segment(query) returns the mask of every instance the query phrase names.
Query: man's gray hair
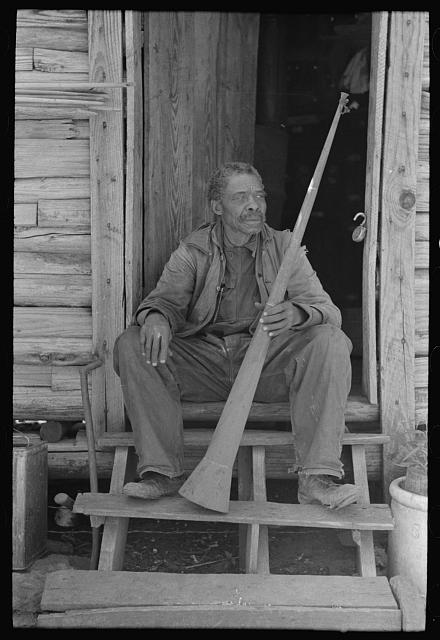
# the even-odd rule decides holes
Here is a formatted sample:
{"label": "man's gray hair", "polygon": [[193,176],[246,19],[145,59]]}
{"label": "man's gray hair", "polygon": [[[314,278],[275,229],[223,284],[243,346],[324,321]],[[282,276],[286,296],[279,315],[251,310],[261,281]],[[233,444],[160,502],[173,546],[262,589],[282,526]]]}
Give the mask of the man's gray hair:
{"label": "man's gray hair", "polygon": [[222,165],[213,172],[210,178],[208,186],[208,201],[212,200],[216,201],[221,199],[224,190],[230,177],[237,174],[246,174],[255,175],[262,182],[260,174],[251,164],[244,162],[227,162]]}

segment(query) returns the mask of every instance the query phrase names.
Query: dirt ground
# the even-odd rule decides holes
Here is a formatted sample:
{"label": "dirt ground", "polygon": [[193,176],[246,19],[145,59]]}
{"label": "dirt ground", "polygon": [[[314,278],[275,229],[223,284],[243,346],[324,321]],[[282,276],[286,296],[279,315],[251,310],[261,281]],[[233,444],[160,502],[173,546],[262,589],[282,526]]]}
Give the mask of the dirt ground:
{"label": "dirt ground", "polygon": [[[134,571],[189,573],[240,573],[238,550],[238,525],[219,523],[210,523],[139,519],[131,519],[129,527],[123,570]],[[45,579],[48,572],[67,568],[88,569],[92,545],[92,537],[89,517],[75,513],[75,519],[70,527],[62,527],[57,524],[55,516],[57,508],[53,499],[57,493],[63,492],[75,498],[77,493],[89,491],[88,481],[64,481],[60,483],[48,483],[48,536],[46,553],[25,570],[13,572],[13,627],[35,627]],[[357,575],[354,547],[342,545],[338,530],[295,527],[269,527],[270,571],[274,574],[340,575]],[[295,479],[289,480],[267,480],[267,500],[278,502],[296,502],[297,485]],[[386,532],[374,532],[377,571],[377,575],[386,575]],[[381,498],[378,487],[370,486],[372,502],[380,502]],[[108,491],[108,481],[100,481],[99,491]],[[236,500],[236,484],[233,480],[231,497]]]}

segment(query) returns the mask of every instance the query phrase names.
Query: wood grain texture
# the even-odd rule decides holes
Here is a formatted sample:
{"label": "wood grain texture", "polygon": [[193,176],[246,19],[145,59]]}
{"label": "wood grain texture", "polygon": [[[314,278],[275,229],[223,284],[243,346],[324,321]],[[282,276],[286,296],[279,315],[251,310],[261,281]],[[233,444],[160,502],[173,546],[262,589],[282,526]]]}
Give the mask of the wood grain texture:
{"label": "wood grain texture", "polygon": [[[51,380],[50,385],[53,391],[61,391],[80,390],[80,382],[79,367],[71,366],[52,366],[51,371]],[[91,382],[89,379],[89,387],[91,387]]]}
{"label": "wood grain texture", "polygon": [[[410,429],[414,428],[415,301],[414,290],[414,270],[415,266],[414,249],[417,164],[414,152],[417,148],[421,93],[421,70],[423,54],[424,26],[424,16],[419,12],[391,12],[389,37],[389,63],[387,76],[381,206],[386,213],[381,220],[380,291],[380,368],[381,422],[383,432],[391,434],[403,425]],[[384,456],[384,488],[388,487],[394,473],[399,473],[390,463],[385,445]]]}
{"label": "wood grain texture", "polygon": [[15,178],[51,177],[64,176],[75,177],[90,176],[89,140],[16,139],[15,144]]}
{"label": "wood grain texture", "polygon": [[24,204],[15,204],[14,209],[14,226],[35,226],[37,223],[37,207],[36,203],[26,203]]}
{"label": "wood grain texture", "polygon": [[[124,184],[123,161],[123,116],[122,111],[101,112],[90,120],[90,152],[92,263],[92,299],[100,302],[92,307],[93,327],[93,348],[95,353],[104,359],[104,366],[92,372],[92,408],[93,422],[97,433],[119,429],[124,423],[124,408],[120,382],[113,369],[112,360],[112,350],[115,339],[123,331],[125,323],[124,278]],[[89,81],[94,82],[122,82],[123,72],[122,29],[122,12],[116,11],[90,10],[88,14],[89,60]],[[122,110],[122,89],[108,89],[108,106]]]}
{"label": "wood grain texture", "polygon": [[73,30],[73,29],[83,31],[87,29],[87,11],[82,9],[57,9],[53,10],[29,9],[17,9],[16,21],[17,27],[42,27],[63,28]]}
{"label": "wood grain texture", "polygon": [[142,252],[143,240],[142,236],[144,211],[143,204],[143,97],[142,72],[142,47],[143,43],[142,26],[142,14],[138,11],[125,11],[125,38],[126,48],[125,52],[127,81],[133,84],[127,88],[126,176],[125,207],[125,323],[127,327],[131,322],[133,314],[142,298],[143,256]]}
{"label": "wood grain texture", "polygon": [[146,18],[144,55],[145,117],[149,132],[145,142],[144,199],[145,204],[144,245],[144,293],[149,292],[155,285],[167,260],[181,238],[211,216],[206,200],[208,177],[218,164],[231,159],[252,160],[255,114],[256,59],[258,35],[258,15],[214,12],[150,12]]}
{"label": "wood grain texture", "polygon": [[[353,531],[353,539],[357,543],[356,556],[358,572],[364,577],[376,577],[376,572],[375,553],[374,548],[373,531]],[[355,445],[351,448],[354,480],[359,492],[359,497],[357,504],[365,506],[370,504],[370,499],[365,447],[362,445]]]}
{"label": "wood grain texture", "polygon": [[88,120],[56,119],[54,120],[17,120],[15,123],[15,139],[37,138],[48,139],[89,139],[89,124]]}
{"label": "wood grain texture", "polygon": [[58,253],[26,252],[14,252],[14,273],[19,274],[64,274],[91,275],[91,268],[90,255],[83,253],[78,253],[74,252],[68,253]]}
{"label": "wood grain texture", "polygon": [[15,307],[13,310],[13,332],[14,338],[19,337],[25,338],[44,337],[50,337],[54,335],[61,337],[91,338],[92,334],[92,320],[90,308],[65,308],[61,307],[57,308],[52,307],[48,308],[41,307],[37,308],[33,307]]}
{"label": "wood grain texture", "polygon": [[88,44],[87,37],[87,29],[85,25],[83,29],[73,29],[57,27],[31,26],[22,27],[17,25],[16,34],[16,45],[18,46],[69,51],[75,51],[86,52]]}
{"label": "wood grain texture", "polygon": [[[13,387],[13,415],[14,419],[30,420],[82,420],[84,416],[80,391],[58,392],[46,387]],[[69,477],[69,463],[64,460],[59,460],[60,464],[64,469],[60,470],[63,478]],[[87,452],[84,452],[84,465],[85,477],[88,478],[88,463]]]}
{"label": "wood grain texture", "polygon": [[91,243],[90,230],[83,227],[67,228],[57,228],[47,227],[43,228],[35,227],[16,227],[14,231],[14,251],[20,251],[50,253],[73,253],[73,252],[90,255],[91,247]]}
{"label": "wood grain texture", "polygon": [[16,71],[29,71],[33,69],[33,55],[34,51],[32,47],[17,47],[15,50],[15,67]]}
{"label": "wood grain texture", "polygon": [[90,198],[90,176],[77,178],[68,177],[50,178],[38,178],[16,179],[14,183],[14,203],[37,203],[39,199],[63,199]]}
{"label": "wood grain texture", "polygon": [[88,82],[88,72],[71,73],[67,72],[61,72],[57,73],[55,72],[48,74],[49,72],[32,69],[33,70],[19,71],[15,71],[15,80],[17,83],[24,82],[41,82],[45,83],[49,81],[52,82]]}
{"label": "wood grain texture", "polygon": [[401,613],[397,610],[377,610],[373,608],[355,609],[347,608],[297,607],[253,607],[213,605],[195,607],[191,605],[185,606],[164,606],[139,607],[123,607],[102,609],[69,611],[65,613],[39,614],[37,624],[38,628],[172,628],[193,628],[270,629],[330,630],[343,631],[353,630],[364,631],[401,631]]}
{"label": "wood grain texture", "polygon": [[37,120],[44,119],[64,119],[68,118],[77,119],[83,119],[88,118],[95,113],[83,107],[74,106],[59,106],[16,103],[15,106],[15,120],[26,120],[33,119]]}
{"label": "wood grain texture", "polygon": [[50,337],[31,337],[29,338],[19,337],[14,340],[13,350],[14,362],[18,364],[42,364],[66,365],[83,364],[91,360],[91,339],[83,337],[62,337],[52,336]]}
{"label": "wood grain texture", "polygon": [[362,348],[363,352],[362,373],[362,386],[364,394],[373,403],[377,403],[377,349],[376,320],[376,277],[377,255],[377,238],[379,213],[380,177],[382,150],[382,135],[385,83],[387,38],[388,30],[388,12],[372,12],[372,41],[370,67],[370,84],[367,139],[367,149],[365,195],[365,210],[367,214],[367,234],[364,244],[362,282]]}
{"label": "wood grain texture", "polygon": [[51,612],[73,609],[126,606],[212,604],[237,605],[246,602],[245,606],[275,604],[279,606],[363,607],[367,606],[379,609],[397,609],[397,605],[392,595],[386,577],[364,578],[347,576],[277,575],[258,576],[250,574],[235,575],[231,574],[182,574],[112,571],[104,573],[79,570],[52,571],[48,576],[40,607]]}
{"label": "wood grain texture", "polygon": [[48,72],[79,73],[84,73],[89,71],[89,61],[87,51],[67,51],[36,47],[33,50],[33,66],[36,70]]}
{"label": "wood grain texture", "polygon": [[16,273],[14,280],[14,305],[19,306],[41,306],[45,307],[52,306],[57,307],[61,306],[76,307],[90,307],[92,302],[92,280],[90,275],[80,275],[52,274],[42,273],[30,275],[31,274]]}
{"label": "wood grain texture", "polygon": [[80,226],[90,227],[90,199],[78,199],[72,200],[65,199],[63,200],[38,200],[38,223],[39,227],[60,227],[71,226],[75,227]]}
{"label": "wood grain texture", "polygon": [[394,528],[390,510],[387,505],[372,505],[365,507],[350,505],[339,511],[331,512],[320,505],[303,505],[268,502],[240,501],[231,501],[229,513],[220,513],[200,507],[179,496],[160,499],[156,501],[141,501],[121,495],[83,493],[77,495],[73,510],[77,513],[125,517],[238,523],[309,527],[319,526],[325,528],[375,530],[389,530]]}
{"label": "wood grain texture", "polygon": [[13,364],[13,387],[51,387],[52,372],[52,368],[50,365],[36,364],[28,365],[30,364]]}

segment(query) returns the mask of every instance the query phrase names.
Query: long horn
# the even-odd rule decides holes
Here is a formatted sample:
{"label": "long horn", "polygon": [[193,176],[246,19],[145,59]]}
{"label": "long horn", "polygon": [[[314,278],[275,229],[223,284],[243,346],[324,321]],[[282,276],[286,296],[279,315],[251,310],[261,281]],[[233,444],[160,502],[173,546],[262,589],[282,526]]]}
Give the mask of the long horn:
{"label": "long horn", "polygon": [[[232,469],[240,443],[266,356],[270,339],[260,322],[250,343],[205,455],[179,490],[180,494],[190,501],[207,508],[224,513],[228,512],[229,506]],[[341,93],[338,106],[298,217],[294,227],[289,245],[285,253],[266,305],[274,306],[283,300],[308,220],[310,215],[341,113],[347,111],[346,105],[348,97],[348,93]]]}

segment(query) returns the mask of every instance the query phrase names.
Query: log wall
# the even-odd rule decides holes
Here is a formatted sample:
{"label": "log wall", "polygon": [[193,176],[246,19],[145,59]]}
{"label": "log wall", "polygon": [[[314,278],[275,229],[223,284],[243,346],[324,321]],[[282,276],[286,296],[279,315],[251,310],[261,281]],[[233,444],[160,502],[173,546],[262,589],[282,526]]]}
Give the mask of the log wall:
{"label": "log wall", "polygon": [[[20,10],[16,14],[16,87],[14,225],[14,339],[13,408],[14,418],[35,420],[58,419],[75,420],[83,417],[78,371],[75,365],[90,360],[92,351],[92,287],[91,274],[89,112],[83,96],[69,92],[41,93],[51,83],[88,82],[88,23],[86,10]],[[21,91],[21,86],[36,87]]]}

